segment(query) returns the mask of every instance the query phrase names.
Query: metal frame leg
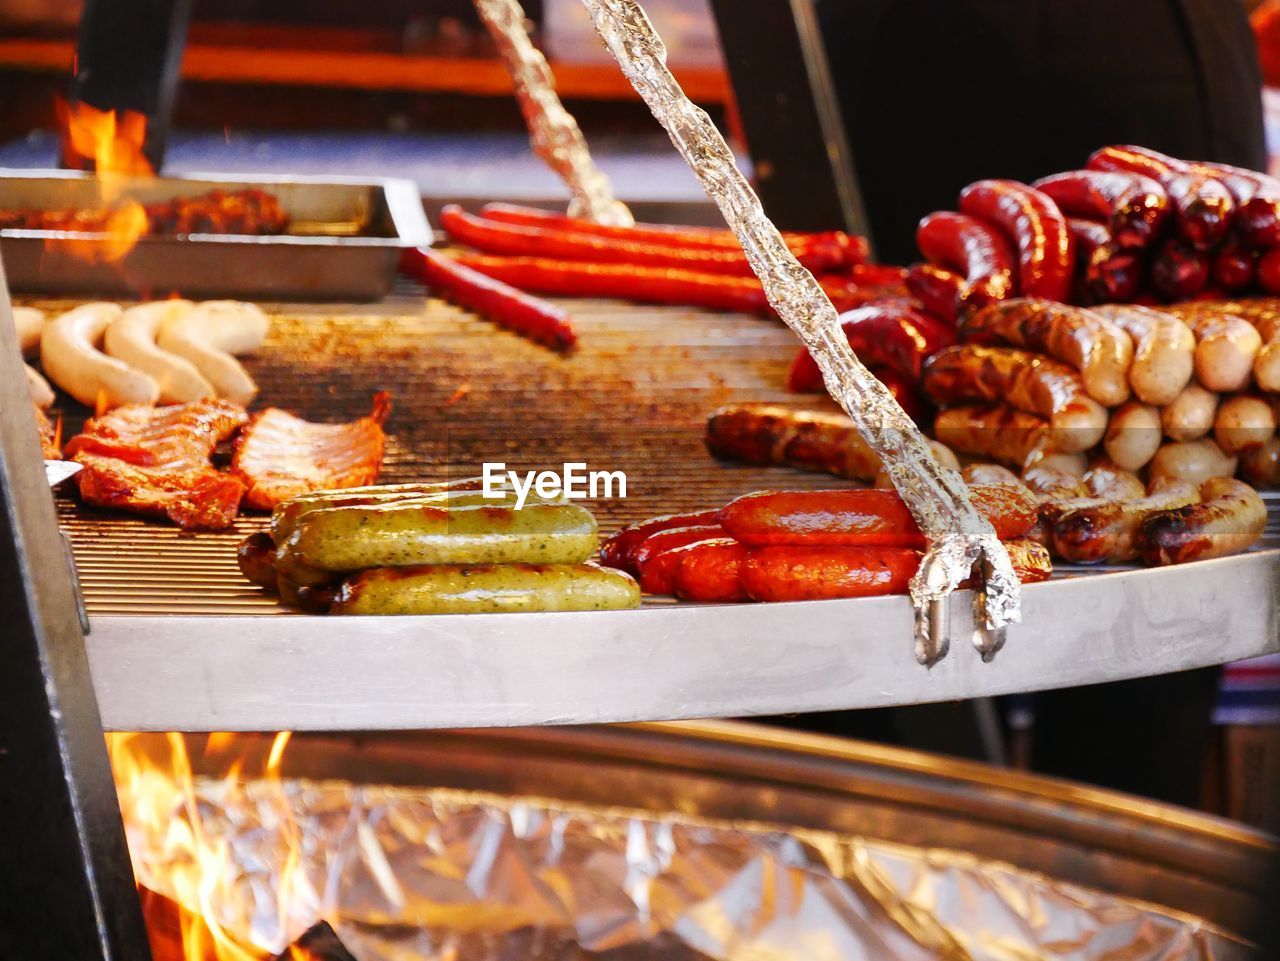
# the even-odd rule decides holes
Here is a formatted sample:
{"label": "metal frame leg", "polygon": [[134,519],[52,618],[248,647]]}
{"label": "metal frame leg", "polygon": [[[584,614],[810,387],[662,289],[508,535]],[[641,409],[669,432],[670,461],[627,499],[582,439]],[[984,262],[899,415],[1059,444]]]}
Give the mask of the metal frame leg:
{"label": "metal frame leg", "polygon": [[0,879],[0,958],[145,961],[150,955],[77,613],[77,597],[45,476],[3,274],[0,267]]}

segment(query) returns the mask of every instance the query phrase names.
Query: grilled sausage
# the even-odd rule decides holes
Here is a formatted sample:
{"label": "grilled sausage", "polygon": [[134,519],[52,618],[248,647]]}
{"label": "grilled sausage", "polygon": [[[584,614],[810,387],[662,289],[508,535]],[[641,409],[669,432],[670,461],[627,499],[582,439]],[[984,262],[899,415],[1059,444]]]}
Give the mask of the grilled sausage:
{"label": "grilled sausage", "polygon": [[672,549],[711,538],[726,536],[725,531],[718,524],[669,528],[650,535],[634,549],[631,555],[634,565],[642,576],[650,561],[663,553]]}
{"label": "grilled sausage", "polygon": [[1104,224],[1068,217],[1068,225],[1076,250],[1077,280],[1082,288],[1080,298],[1082,302],[1095,303],[1102,301],[1129,301],[1139,294],[1144,277],[1145,263],[1141,253],[1120,248],[1112,238],[1109,229]]}
{"label": "grilled sausage", "polygon": [[904,282],[908,290],[921,304],[929,315],[950,325],[954,325],[960,311],[961,300],[969,286],[960,274],[927,263],[913,264],[907,271]]}
{"label": "grilled sausage", "polygon": [[960,193],[958,206],[960,211],[980,221],[995,224],[1016,245],[1018,256],[1018,288],[1024,296],[1045,298],[1056,301],[1067,301],[1070,291],[1074,261],[1074,246],[1065,218],[1055,203],[1040,191],[1012,180],[982,180],[969,185]]}
{"label": "grilled sausage", "polygon": [[600,551],[601,563],[605,566],[622,570],[635,576],[640,572],[635,559],[635,552],[646,540],[656,533],[670,529],[712,525],[717,523],[718,509],[697,512],[660,516],[624,528],[613,535],[605,542]]}
{"label": "grilled sausage", "polygon": [[[910,512],[896,492],[872,489],[846,489],[821,491],[765,491],[745,495],[730,502],[720,511],[720,523],[730,535],[750,547],[782,544],[903,547],[922,548],[926,542]],[[1036,502],[1027,489],[999,485],[973,488],[969,494],[975,509],[989,520],[1001,540],[1022,536],[1035,522]]]}
{"label": "grilled sausage", "polygon": [[1262,344],[1255,359],[1253,372],[1256,385],[1261,389],[1272,393],[1280,392],[1280,311],[1271,311],[1250,318],[1261,339]]}
{"label": "grilled sausage", "polygon": [[1162,422],[1160,412],[1151,406],[1132,401],[1115,409],[1106,430],[1104,446],[1108,456],[1120,467],[1129,471],[1139,470],[1149,462],[1161,445]]}
{"label": "grilled sausage", "polygon": [[1186,300],[1199,294],[1207,287],[1210,277],[1210,260],[1207,254],[1180,240],[1171,240],[1162,245],[1150,263],[1150,280],[1153,290],[1167,301]]}
{"label": "grilled sausage", "polygon": [[1213,440],[1204,439],[1194,441],[1165,444],[1157,453],[1150,464],[1149,484],[1156,485],[1176,480],[1198,485],[1213,477],[1229,477],[1235,474],[1237,463],[1236,458],[1225,454]]}
{"label": "grilled sausage", "polygon": [[1143,403],[1158,406],[1170,404],[1189,383],[1194,372],[1195,336],[1189,327],[1180,319],[1169,314],[1139,306],[1099,305],[1093,310],[1130,336],[1134,346],[1133,358],[1129,373],[1129,380],[1135,394]]}
{"label": "grilled sausage", "polygon": [[1256,249],[1269,249],[1280,245],[1280,181],[1265,174],[1229,165],[1209,163],[1197,163],[1192,166],[1219,181],[1230,191],[1235,207],[1233,225],[1234,230],[1247,245]]}
{"label": "grilled sausage", "polygon": [[1172,440],[1182,442],[1196,440],[1206,436],[1212,428],[1219,402],[1218,395],[1193,382],[1187,386],[1172,403],[1161,411],[1161,424],[1166,437]]}
{"label": "grilled sausage", "polygon": [[1043,453],[1024,469],[1024,478],[1034,470],[1055,471],[1082,480],[1089,464],[1084,453],[1060,453],[1050,452]]}
{"label": "grilled sausage", "polygon": [[1004,545],[1015,573],[1023,585],[1045,581],[1052,575],[1053,569],[1050,553],[1044,545],[1027,537],[1007,541]]}
{"label": "grilled sausage", "polygon": [[291,533],[299,518],[309,512],[326,507],[349,506],[367,506],[381,503],[428,498],[450,491],[477,491],[483,489],[483,479],[478,476],[454,481],[373,486],[329,491],[317,491],[299,495],[279,505],[273,510],[270,529],[273,540],[278,544],[283,543]]}
{"label": "grilled sausage", "polygon": [[1032,185],[1051,198],[1066,215],[1106,222],[1119,248],[1147,248],[1163,232],[1170,215],[1170,206],[1167,194],[1157,181],[1147,176],[1129,171],[1080,170],[1061,173],[1037,180]]}
{"label": "grilled sausage", "polygon": [[680,564],[691,548],[709,542],[722,542],[733,539],[727,538],[723,529],[717,526],[707,529],[714,532],[700,538],[689,540],[684,543],[653,554],[646,560],[639,578],[642,591],[647,594],[665,596],[674,596],[676,578]]}
{"label": "grilled sausage", "polygon": [[967,402],[1005,403],[1048,420],[1050,428],[1049,442],[1054,449],[1066,452],[1086,450],[1100,442],[1107,424],[1107,411],[1087,394],[1078,374],[1066,365],[1023,350],[966,344],[944,349],[925,361],[923,387],[932,401],[941,406]]}
{"label": "grilled sausage", "polygon": [[841,413],[813,411],[798,411],[774,405],[750,404],[721,408],[708,418],[705,441],[709,452],[717,458],[755,464],[779,464],[861,480],[871,480],[880,468],[880,458],[865,442],[848,417]]}
{"label": "grilled sausage", "polygon": [[1246,449],[1240,453],[1239,464],[1240,474],[1250,483],[1256,487],[1272,487],[1280,485],[1280,438],[1274,437],[1262,443]]}
{"label": "grilled sausage", "polygon": [[346,578],[336,595],[329,613],[347,615],[409,615],[565,611],[617,610],[637,607],[640,602],[640,588],[630,576],[620,571],[584,564],[503,564],[386,567],[365,570]]}
{"label": "grilled sausage", "polygon": [[959,327],[960,341],[984,344],[1005,344],[1047,354],[1079,370],[1086,390],[1095,400],[1107,406],[1115,406],[1127,399],[1129,392],[1127,375],[1133,354],[1133,346],[1128,335],[1094,312],[1039,299],[1017,299],[991,305],[964,318]]}
{"label": "grilled sausage", "polygon": [[723,603],[749,600],[742,586],[741,571],[748,549],[729,537],[691,545],[677,550],[683,552],[675,578],[675,594],[686,600],[710,603]]}
{"label": "grilled sausage", "polygon": [[922,218],[917,229],[917,244],[921,252],[932,265],[957,271],[964,277],[966,286],[960,293],[957,303],[966,308],[1004,299],[1017,293],[1014,278],[1014,251],[1003,234],[990,224],[972,217],[948,211],[939,211]]}
{"label": "grilled sausage", "polygon": [[1188,482],[1167,485],[1151,495],[1128,502],[1109,501],[1091,504],[1063,513],[1051,527],[1052,552],[1060,558],[1076,563],[1121,563],[1133,560],[1138,554],[1138,532],[1144,520],[1156,513],[1196,503],[1199,498],[1196,487]]}
{"label": "grilled sausage", "polygon": [[1090,157],[1087,165],[1091,170],[1127,171],[1144,175],[1156,180],[1164,188],[1176,212],[1175,225],[1180,236],[1199,250],[1209,249],[1221,241],[1230,227],[1233,205],[1230,193],[1219,181],[1181,161],[1145,148],[1129,146],[1113,146],[1100,149]]}
{"label": "grilled sausage", "polygon": [[1210,271],[1210,278],[1213,284],[1229,293],[1236,293],[1252,286],[1256,273],[1256,255],[1241,243],[1232,241],[1220,248],[1213,256]]}
{"label": "grilled sausage", "polygon": [[1257,395],[1241,394],[1224,398],[1218,408],[1214,424],[1214,438],[1223,452],[1229,455],[1238,454],[1249,447],[1264,443],[1276,433],[1277,420],[1272,406],[1267,400]]}
{"label": "grilled sausage", "polygon": [[260,531],[246,537],[237,548],[237,561],[242,574],[252,583],[271,591],[277,591],[277,576],[275,566],[275,544],[268,532]]}
{"label": "grilled sausage", "polygon": [[856,546],[769,546],[749,549],[741,568],[741,582],[746,595],[757,601],[780,602],[875,596],[905,593],[920,563],[922,552],[912,549]]}
{"label": "grilled sausage", "polygon": [[1194,355],[1194,366],[1197,379],[1207,389],[1219,392],[1241,391],[1249,385],[1255,361],[1262,346],[1262,339],[1257,329],[1243,318],[1227,313],[1196,313],[1188,317],[1188,324],[1196,338],[1197,343]]}
{"label": "grilled sausage", "polygon": [[937,439],[956,451],[969,456],[993,460],[1020,469],[1037,458],[1049,447],[1050,424],[1041,418],[1003,405],[986,406],[959,406],[940,411],[935,421],[934,432]]}
{"label": "grilled sausage", "polygon": [[1207,480],[1200,487],[1200,502],[1157,514],[1146,519],[1141,526],[1138,551],[1148,565],[1165,565],[1222,557],[1244,551],[1260,539],[1266,527],[1267,513],[1263,499],[1248,485],[1232,478],[1220,477]]}
{"label": "grilled sausage", "polygon": [[[925,357],[956,341],[953,332],[946,326],[905,305],[888,301],[856,308],[840,315],[841,328],[851,347],[867,366],[886,367],[915,382],[919,380],[921,368]],[[788,390],[803,392],[825,389],[819,368],[807,350],[802,348],[794,360],[788,375]]]}
{"label": "grilled sausage", "polygon": [[1091,464],[1084,477],[1085,484],[1092,496],[1122,501],[1138,499],[1145,495],[1146,489],[1141,479],[1134,473],[1104,458],[1100,458]]}
{"label": "grilled sausage", "polygon": [[511,507],[474,506],[450,507],[413,503],[329,508],[305,514],[276,554],[279,572],[290,577],[289,566],[294,560],[321,570],[350,571],[387,567],[451,564],[580,564],[594,553],[597,546],[596,522],[590,512],[575,504],[534,504],[519,510]]}
{"label": "grilled sausage", "polygon": [[1023,475],[1022,482],[1031,491],[1042,498],[1064,499],[1069,498],[1075,499],[1089,496],[1089,492],[1082,476],[1054,466],[1037,464],[1027,469]]}

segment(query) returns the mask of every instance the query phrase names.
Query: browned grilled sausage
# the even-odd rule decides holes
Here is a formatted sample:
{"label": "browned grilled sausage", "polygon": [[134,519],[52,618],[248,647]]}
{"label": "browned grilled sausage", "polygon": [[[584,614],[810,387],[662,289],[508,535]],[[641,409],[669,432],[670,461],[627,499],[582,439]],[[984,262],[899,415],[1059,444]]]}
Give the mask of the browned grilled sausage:
{"label": "browned grilled sausage", "polygon": [[937,438],[953,450],[971,456],[994,460],[1019,469],[1034,460],[1049,447],[1050,428],[1048,422],[1031,414],[1003,405],[987,406],[960,406],[941,411],[935,421],[934,433]]}
{"label": "browned grilled sausage", "polygon": [[277,590],[277,575],[275,567],[275,543],[267,531],[260,531],[246,537],[237,548],[237,560],[240,570],[250,582],[273,592]]}
{"label": "browned grilled sausage", "polygon": [[1051,465],[1036,464],[1024,471],[1022,481],[1026,487],[1043,498],[1077,498],[1089,496],[1089,491],[1081,476]]}
{"label": "browned grilled sausage", "polygon": [[1162,442],[1162,425],[1160,412],[1154,407],[1135,401],[1130,401],[1113,410],[1104,439],[1104,447],[1111,460],[1125,470],[1136,471],[1146,465],[1156,453]]}
{"label": "browned grilled sausage", "polygon": [[962,472],[962,477],[969,486],[1018,485],[1023,485],[1022,480],[1015,474],[1007,468],[993,463],[974,463],[965,467]]}
{"label": "browned grilled sausage", "polygon": [[1157,406],[1169,405],[1189,383],[1194,371],[1195,336],[1185,322],[1170,314],[1133,305],[1099,305],[1093,309],[1129,335],[1134,345],[1133,361],[1129,373],[1129,381],[1137,398],[1144,403]]}
{"label": "browned grilled sausage", "polygon": [[1098,314],[1091,311],[1042,299],[1022,298],[991,304],[964,317],[958,329],[960,340],[984,344],[1004,344],[1046,354],[1080,371],[1085,389],[1092,398],[1106,406],[1116,406],[1129,397],[1128,371],[1133,357],[1133,345],[1128,335]]}
{"label": "browned grilled sausage", "polygon": [[1023,350],[967,344],[943,349],[925,361],[923,379],[924,390],[938,406],[977,402],[1006,404],[1049,421],[1052,447],[1067,452],[1087,450],[1100,442],[1107,423],[1106,409],[1086,393],[1079,374],[1066,364]]}
{"label": "browned grilled sausage", "polygon": [[1083,506],[1063,513],[1053,525],[1051,532],[1053,554],[1063,559],[1077,563],[1109,562],[1120,563],[1132,560],[1137,556],[1137,535],[1142,522],[1155,513],[1194,504],[1199,498],[1196,487],[1189,483],[1169,485],[1146,497],[1130,502],[1108,501]]}
{"label": "browned grilled sausage", "polygon": [[1157,453],[1151,463],[1149,471],[1149,483],[1156,484],[1171,481],[1183,481],[1198,485],[1213,477],[1232,477],[1236,472],[1237,458],[1226,455],[1212,439],[1202,439],[1195,441],[1165,444]]}
{"label": "browned grilled sausage", "polygon": [[1223,452],[1229,455],[1238,454],[1247,448],[1264,443],[1275,434],[1277,425],[1276,415],[1269,400],[1257,395],[1237,394],[1223,399],[1218,408],[1214,424],[1214,438]]}
{"label": "browned grilled sausage", "polygon": [[749,404],[722,408],[711,415],[707,422],[706,443],[708,450],[718,458],[756,464],[778,464],[860,480],[872,480],[880,468],[880,458],[864,441],[848,417],[842,414],[817,411],[800,411],[773,405]]}
{"label": "browned grilled sausage", "polygon": [[1207,480],[1199,487],[1200,502],[1156,514],[1143,520],[1139,537],[1139,551],[1145,563],[1155,566],[1221,557],[1244,551],[1261,537],[1266,526],[1267,514],[1265,505],[1258,493],[1248,485],[1232,478],[1220,477]]}

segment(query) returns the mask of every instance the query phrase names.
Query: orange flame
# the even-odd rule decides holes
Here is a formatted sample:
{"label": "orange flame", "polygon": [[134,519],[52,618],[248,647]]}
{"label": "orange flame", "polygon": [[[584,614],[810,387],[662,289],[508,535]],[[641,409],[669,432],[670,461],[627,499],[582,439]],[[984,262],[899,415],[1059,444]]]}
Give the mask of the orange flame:
{"label": "orange flame", "polygon": [[[258,738],[221,733],[208,736],[202,756],[234,754],[219,777],[199,789],[184,737],[176,733],[158,737],[128,734],[107,734],[109,754],[134,857],[135,875],[140,885],[176,903],[178,917],[153,917],[158,899],[143,899],[154,948],[156,927],[162,924],[179,929],[167,954],[156,961],[264,961],[274,952],[248,943],[250,922],[260,911],[233,860],[229,840],[217,834],[217,824],[205,824],[201,798],[217,796],[230,805],[245,797],[247,786],[243,775],[249,748],[261,743]],[[281,849],[276,898],[278,914],[277,938],[288,941],[315,920],[298,917],[303,909],[316,901],[301,869],[302,841],[279,773],[290,732],[280,732],[272,742],[261,776],[273,805]]]}
{"label": "orange flame", "polygon": [[[91,167],[96,171],[104,204],[110,204],[120,194],[120,177],[149,177],[155,173],[143,151],[146,135],[145,115],[131,111],[103,111],[82,102],[69,103],[59,100],[58,112],[63,131],[63,154],[66,165],[73,168]],[[148,218],[144,207],[137,200],[125,199],[106,210],[83,217],[84,224],[67,226],[71,230],[88,230],[108,236],[89,239],[65,238],[52,243],[72,256],[89,263],[114,263],[122,259],[148,230]]]}

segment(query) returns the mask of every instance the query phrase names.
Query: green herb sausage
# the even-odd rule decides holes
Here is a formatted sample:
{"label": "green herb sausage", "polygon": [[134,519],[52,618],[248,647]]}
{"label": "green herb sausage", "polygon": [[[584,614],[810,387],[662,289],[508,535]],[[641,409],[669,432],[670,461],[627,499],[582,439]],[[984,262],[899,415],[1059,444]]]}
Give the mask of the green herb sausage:
{"label": "green herb sausage", "polygon": [[346,578],[329,613],[356,615],[394,615],[613,610],[638,607],[641,593],[634,579],[621,571],[580,564],[488,564],[471,566],[441,565],[366,570]]}
{"label": "green herb sausage", "polygon": [[483,489],[483,479],[478,476],[453,481],[391,485],[381,485],[306,493],[293,498],[277,506],[273,511],[271,523],[271,534],[277,544],[283,543],[291,533],[299,517],[314,510],[340,506],[362,506],[420,498],[424,496],[438,496],[451,491],[477,491]]}
{"label": "green herb sausage", "polygon": [[306,514],[277,552],[277,572],[299,582],[292,572],[295,564],[330,571],[357,571],[369,568],[414,566],[428,564],[481,564],[526,563],[578,564],[594,554],[598,541],[596,522],[588,510],[573,504],[533,504],[518,510],[509,506],[444,506],[437,502],[412,502],[371,506],[325,508]]}

